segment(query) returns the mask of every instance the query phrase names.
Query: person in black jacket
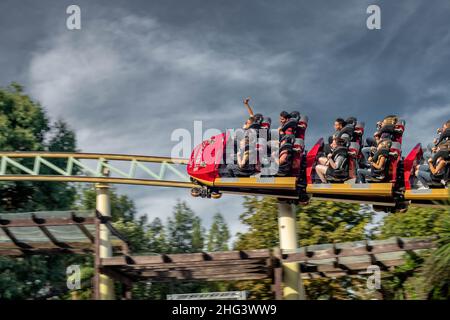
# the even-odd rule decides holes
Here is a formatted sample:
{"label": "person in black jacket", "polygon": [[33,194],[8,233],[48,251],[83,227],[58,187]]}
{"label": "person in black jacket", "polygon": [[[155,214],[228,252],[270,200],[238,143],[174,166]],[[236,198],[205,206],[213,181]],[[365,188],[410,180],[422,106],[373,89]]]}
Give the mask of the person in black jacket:
{"label": "person in black jacket", "polygon": [[343,179],[348,178],[348,150],[345,145],[345,140],[338,138],[334,138],[332,143],[330,146],[331,152],[327,154],[326,158],[324,157],[320,158],[318,163],[315,167],[315,170],[322,183],[328,183],[328,178]]}
{"label": "person in black jacket", "polygon": [[435,147],[439,146],[441,144],[446,143],[449,139],[450,141],[450,119],[443,124],[442,128],[439,128],[437,131],[439,136],[433,141]]}
{"label": "person in black jacket", "polygon": [[341,118],[337,118],[334,122],[334,127],[335,131],[332,135],[328,137],[328,143],[324,144],[323,151],[323,156],[326,157],[326,155],[331,153],[332,149],[331,145],[333,142],[334,138],[346,138],[346,134],[342,137],[341,131],[343,130],[346,125],[345,119]]}
{"label": "person in black jacket", "polygon": [[374,178],[379,181],[382,181],[388,177],[389,171],[389,154],[392,142],[386,139],[379,142],[375,153],[373,157],[368,158],[369,169],[363,169],[361,168],[357,170],[357,182],[361,183],[365,183],[367,178]]}
{"label": "person in black jacket", "polygon": [[377,147],[382,140],[393,140],[398,133],[396,130],[395,126],[398,121],[398,117],[395,115],[389,115],[382,120],[383,121],[378,121],[376,125],[377,131],[373,135],[373,137],[368,137],[366,140],[366,145],[360,150],[363,155],[364,159],[364,163],[363,163],[366,167],[370,167],[368,160],[372,153],[376,152]]}
{"label": "person in black jacket", "polygon": [[450,153],[450,147],[449,149],[450,142],[444,143],[440,142],[442,143],[438,146],[434,155],[428,159],[426,164],[421,164],[416,167],[415,175],[419,181],[419,189],[427,189],[431,186],[435,186],[444,187],[448,180],[449,171]]}

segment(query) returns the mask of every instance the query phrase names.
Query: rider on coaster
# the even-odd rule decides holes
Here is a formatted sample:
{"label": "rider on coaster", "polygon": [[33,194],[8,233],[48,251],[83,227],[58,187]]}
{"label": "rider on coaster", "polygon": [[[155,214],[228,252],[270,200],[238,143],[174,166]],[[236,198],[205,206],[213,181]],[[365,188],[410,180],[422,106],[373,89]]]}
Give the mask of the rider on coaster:
{"label": "rider on coaster", "polygon": [[[428,144],[424,149],[423,152],[423,159],[434,158],[434,156],[438,150],[440,145],[445,144],[450,140],[450,120],[449,120],[444,123],[442,127],[437,129],[438,137],[434,139],[433,143]],[[427,167],[427,163],[424,163],[424,167],[421,167],[425,170],[429,170],[424,168]]]}
{"label": "rider on coaster", "polygon": [[326,157],[322,157],[318,159],[318,163],[315,168],[315,170],[320,179],[322,183],[327,183],[329,179],[335,180],[336,179],[341,180],[345,180],[348,176],[348,150],[346,146],[345,147],[346,142],[344,139],[335,137],[332,141],[330,148],[331,152],[326,155]]}
{"label": "rider on coaster", "polygon": [[334,138],[338,137],[343,139],[347,138],[347,134],[346,133],[341,135],[340,134],[346,124],[344,119],[342,118],[337,118],[334,123],[334,127],[335,131],[332,136],[329,136],[328,141],[328,143],[324,145],[323,150],[323,156],[327,157],[326,156],[326,155],[332,152],[331,144],[333,143]]}
{"label": "rider on coaster", "polygon": [[353,142],[353,138],[355,127],[357,123],[357,119],[354,117],[348,117],[344,122],[345,124],[343,128],[338,132],[337,133],[336,137],[340,138],[344,140],[345,140],[347,146],[349,145],[352,140]]}
{"label": "rider on coaster", "polygon": [[364,157],[366,167],[370,166],[368,162],[371,153],[376,152],[377,147],[381,140],[386,140],[397,141],[397,135],[401,133],[397,131],[395,126],[398,121],[398,117],[394,115],[389,115],[382,120],[377,122],[377,130],[372,137],[367,137],[366,142],[367,146],[363,147],[361,151]]}
{"label": "rider on coaster", "polygon": [[[430,150],[433,152],[429,156],[427,163],[416,166],[415,176],[417,177],[419,189],[427,189],[431,186],[442,187],[447,184],[449,174],[450,148],[450,142],[449,138],[450,128],[450,121],[447,121],[438,131],[440,134],[439,138],[434,140],[434,147]],[[423,157],[427,156],[425,153]]]}
{"label": "rider on coaster", "polygon": [[275,151],[273,151],[272,156],[275,160],[278,167],[276,174],[276,176],[286,176],[290,174],[292,163],[293,151],[293,147],[294,139],[292,135],[286,135],[283,135],[279,144],[278,157]]}
{"label": "rider on coaster", "polygon": [[255,114],[249,104],[250,98],[246,98],[243,102],[246,107],[249,114],[249,117],[244,124],[242,128],[244,131],[244,136],[240,140],[235,137],[230,137],[230,140],[226,143],[232,143],[236,151],[236,140],[239,140],[238,144],[236,157],[232,163],[227,163],[221,170],[221,176],[229,176],[233,177],[238,176],[249,176],[255,173],[256,167],[255,165],[250,163],[250,148],[255,149],[256,145],[257,132],[256,129],[259,129],[263,118],[261,114]]}
{"label": "rider on coaster", "polygon": [[282,111],[279,117],[280,127],[278,128],[279,138],[281,142],[282,136],[286,134],[285,126],[289,121],[291,117],[291,116],[288,112],[284,111]]}
{"label": "rider on coaster", "polygon": [[428,165],[417,165],[415,174],[419,181],[419,189],[429,189],[430,186],[435,186],[444,187],[447,183],[449,174],[448,165],[450,160],[449,149],[450,149],[448,144],[441,144],[438,148],[436,153],[434,157],[428,159]]}
{"label": "rider on coaster", "polygon": [[263,115],[259,113],[255,114],[249,104],[250,98],[246,98],[243,102],[246,107],[249,114],[249,117],[244,124],[243,127],[244,130],[253,129],[259,129],[263,120]]}
{"label": "rider on coaster", "polygon": [[255,143],[249,135],[245,135],[239,142],[239,148],[237,154],[237,164],[231,164],[227,166],[227,171],[226,176],[235,177],[246,177],[250,176],[255,173],[255,168],[256,170],[255,164],[252,163],[250,155],[250,146]]}
{"label": "rider on coaster", "polygon": [[302,116],[297,110],[290,113],[283,111],[280,114],[280,126],[278,130],[280,144],[278,161],[276,161],[279,166],[277,175],[285,176],[290,174],[293,169],[293,164],[302,147],[302,141],[304,138],[304,131],[306,128],[305,120],[307,123],[307,118]]}
{"label": "rider on coaster", "polygon": [[243,127],[244,130],[249,129],[255,121],[255,116],[253,111],[249,104],[250,98],[246,98],[244,101],[244,105],[245,105],[249,114],[249,117],[244,124]]}
{"label": "rider on coaster", "polygon": [[440,144],[445,143],[449,140],[450,140],[450,119],[443,124],[442,128],[439,128],[437,131],[439,135],[439,137],[435,139],[434,138],[434,143],[435,147],[439,146]]}
{"label": "rider on coaster", "polygon": [[379,142],[375,153],[373,157],[368,158],[369,169],[358,169],[357,172],[358,177],[357,182],[361,183],[365,183],[367,178],[371,178],[381,182],[389,176],[389,154],[392,143],[392,140],[384,139]]}
{"label": "rider on coaster", "polygon": [[328,140],[328,144],[324,144],[323,151],[324,155],[331,153],[331,148],[330,146],[334,138],[339,138],[344,140],[344,144],[347,148],[350,144],[350,142],[354,140],[354,133],[355,127],[357,123],[357,119],[354,117],[349,117],[346,121],[342,118],[337,118],[334,123],[335,133],[331,136],[329,136]]}

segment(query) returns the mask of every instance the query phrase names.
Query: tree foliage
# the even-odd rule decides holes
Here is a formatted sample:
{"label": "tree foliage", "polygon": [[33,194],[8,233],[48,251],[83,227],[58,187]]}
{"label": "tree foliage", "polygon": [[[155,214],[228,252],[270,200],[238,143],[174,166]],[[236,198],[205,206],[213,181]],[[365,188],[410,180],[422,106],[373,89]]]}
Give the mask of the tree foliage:
{"label": "tree foliage", "polygon": [[[60,120],[52,124],[43,108],[24,93],[23,88],[19,85],[14,83],[6,88],[0,88],[0,151],[76,151],[76,142],[75,135],[64,121]],[[52,293],[63,284],[65,285],[65,267],[72,262],[72,258],[61,256],[28,256],[21,258],[0,257],[0,298],[13,299],[39,298]],[[0,211],[5,212],[18,212],[44,210],[63,210],[73,208],[76,192],[75,188],[69,184],[49,182],[14,182],[0,182]],[[22,164],[29,167],[33,166],[31,160],[21,160]],[[9,174],[18,173],[17,169],[9,168]],[[41,172],[45,173],[45,169]]]}
{"label": "tree foliage", "polygon": [[[117,221],[121,219],[126,222],[132,222],[136,217],[137,211],[134,202],[127,196],[118,194],[114,187],[110,187],[110,204],[111,216],[113,221]],[[88,210],[94,210],[96,207],[96,189],[91,185],[82,187],[79,191],[78,206],[81,208]]]}
{"label": "tree foliage", "polygon": [[203,247],[203,236],[200,235],[201,231],[198,218],[195,215],[191,208],[185,202],[177,201],[173,212],[173,216],[168,219],[167,227],[169,248],[170,252],[176,253],[197,252],[203,250],[199,246]]}
{"label": "tree foliage", "polygon": [[216,213],[213,218],[213,221],[208,234],[208,238],[207,251],[211,252],[216,251],[224,251],[228,250],[228,243],[230,239],[230,234],[226,223],[223,217],[220,213]]}
{"label": "tree foliage", "polygon": [[418,254],[410,253],[405,253],[405,263],[386,275],[385,279],[382,283],[382,293],[385,299],[450,299],[449,289],[450,277],[450,212],[448,208],[428,208],[412,207],[405,213],[386,216],[383,222],[379,229],[379,238],[389,238],[394,236],[405,237],[437,237],[436,245],[438,249],[424,252]]}
{"label": "tree foliage", "polygon": [[[6,88],[0,88],[0,150],[5,151],[64,151],[69,152],[76,151],[76,142],[75,135],[63,120],[51,124],[45,111],[40,105],[23,92],[23,87],[14,83]],[[9,181],[10,182],[0,182],[0,192],[2,196],[0,200],[0,211],[20,212],[38,210],[60,210],[69,209],[73,203],[76,193],[74,187],[66,183]],[[32,168],[32,159],[22,159],[21,164]],[[10,174],[18,173],[18,169],[8,168]],[[43,168],[42,174],[47,170],[52,170]],[[51,160],[55,163],[59,160]]]}

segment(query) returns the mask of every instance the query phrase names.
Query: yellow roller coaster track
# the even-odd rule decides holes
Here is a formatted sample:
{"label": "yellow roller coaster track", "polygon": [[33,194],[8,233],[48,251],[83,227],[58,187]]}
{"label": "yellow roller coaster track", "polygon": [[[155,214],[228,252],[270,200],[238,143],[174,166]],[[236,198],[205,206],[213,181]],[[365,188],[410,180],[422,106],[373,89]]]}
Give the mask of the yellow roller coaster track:
{"label": "yellow roller coaster track", "polygon": [[[189,163],[187,159],[152,156],[91,153],[38,152],[0,152],[0,181],[36,181],[69,182],[102,183],[140,185],[179,188],[192,188],[199,186],[192,183],[184,167]],[[385,199],[376,199],[372,196],[389,198],[391,194],[391,184],[374,184],[354,185],[343,184],[319,185],[308,185],[307,192],[317,198],[338,201],[365,203],[380,203],[385,205]],[[418,204],[430,205],[431,201],[448,199],[448,189],[443,190],[415,191],[406,191],[406,199]],[[232,190],[227,187],[226,179],[219,179],[218,183],[222,193],[271,195],[276,197],[294,199],[299,197],[295,194],[258,192],[248,188]],[[243,181],[232,183],[239,185],[244,181],[253,181],[255,178],[239,178]],[[267,186],[267,184],[258,183],[258,187]],[[355,198],[359,194],[363,199]]]}
{"label": "yellow roller coaster track", "polygon": [[[195,186],[190,180],[184,170],[180,171],[177,167],[188,163],[188,159],[162,157],[135,155],[105,154],[95,153],[72,153],[50,152],[0,152],[0,181],[47,181],[70,182],[108,183],[187,188],[191,188]],[[149,168],[148,164],[159,164],[159,172],[155,172],[155,168]],[[174,176],[176,180],[165,180],[164,176]],[[125,165],[127,170],[122,169]]]}

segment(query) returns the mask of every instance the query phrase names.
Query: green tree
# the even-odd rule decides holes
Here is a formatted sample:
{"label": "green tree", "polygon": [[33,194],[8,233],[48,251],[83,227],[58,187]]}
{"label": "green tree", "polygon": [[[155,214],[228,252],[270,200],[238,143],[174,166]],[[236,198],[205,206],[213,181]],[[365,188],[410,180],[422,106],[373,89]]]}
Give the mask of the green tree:
{"label": "green tree", "polygon": [[[127,196],[118,194],[114,187],[110,187],[110,196],[111,216],[113,221],[117,221],[121,219],[127,222],[130,222],[134,220],[137,212],[134,202]],[[89,210],[95,210],[96,206],[96,191],[93,186],[89,185],[89,186],[82,187],[79,193],[78,206],[84,209]]]}
{"label": "green tree", "polygon": [[[361,210],[358,205],[327,201],[312,201],[308,206],[297,206],[296,212],[297,216],[299,246],[318,244],[360,240],[367,237],[365,230],[367,223],[371,221],[372,215],[372,211]],[[272,248],[278,246],[279,239],[278,228],[278,203],[276,199],[270,198],[246,197],[243,204],[245,211],[240,217],[242,223],[248,226],[248,231],[242,234],[238,234],[238,239],[235,245],[236,249],[249,249]]]}
{"label": "green tree", "polygon": [[145,252],[150,250],[150,240],[147,233],[146,234],[145,225],[142,220],[128,221],[120,217],[117,221],[113,222],[113,225],[119,233],[123,234],[126,238],[128,242],[130,251],[134,254],[141,252]]}
{"label": "green tree", "polygon": [[[373,214],[370,210],[363,210],[357,205],[328,201],[313,201],[307,206],[297,206],[296,210],[298,229],[299,246],[361,240],[368,237],[365,229]],[[246,197],[244,201],[244,212],[241,216],[241,221],[248,226],[248,231],[237,235],[238,239],[235,244],[235,249],[250,249],[271,248],[279,246],[278,222],[278,200],[273,198]],[[355,296],[346,288],[350,284],[356,288],[359,284],[357,279],[344,278],[325,281],[320,279],[305,281],[305,289],[310,299],[346,299]],[[252,299],[264,299],[273,298],[269,281],[261,282],[252,281],[239,283],[235,286],[241,290],[250,290]]]}
{"label": "green tree", "polygon": [[378,238],[383,239],[394,237],[426,237],[439,235],[445,233],[446,225],[447,221],[450,221],[450,211],[446,208],[424,208],[411,206],[406,213],[389,215],[384,218],[379,228],[379,233]]}
{"label": "green tree", "polygon": [[385,299],[449,299],[450,267],[450,212],[447,207],[441,208],[430,208],[410,207],[406,213],[391,215],[385,217],[379,229],[378,238],[383,239],[397,236],[401,237],[438,237],[437,246],[437,250],[430,250],[418,254],[410,253],[405,253],[405,263],[385,275],[385,281],[382,281],[382,287],[381,291]]}
{"label": "green tree", "polygon": [[230,235],[228,227],[223,217],[220,213],[216,213],[213,218],[213,221],[208,234],[208,239],[207,250],[211,252],[214,251],[224,251],[228,250],[228,242],[230,239]]}
{"label": "green tree", "polygon": [[[0,88],[0,151],[76,151],[76,136],[62,120],[51,124],[43,108],[24,93],[23,87],[13,82],[8,88]],[[30,256],[17,258],[1,257],[0,262],[0,298],[13,299],[39,298],[58,291],[62,284],[65,284],[65,274],[66,266],[74,259],[81,261],[85,257],[49,256]],[[2,196],[0,200],[0,212],[14,212],[42,210],[61,210],[68,209],[73,207],[76,192],[72,185],[62,183],[38,182],[14,182],[0,182],[0,192]],[[19,161],[27,167],[33,166],[32,159]],[[8,168],[10,174],[19,173],[18,169]],[[45,173],[46,168],[41,172]]]}
{"label": "green tree", "polygon": [[[109,191],[110,201],[111,215],[114,227],[127,238],[132,252],[146,251],[150,250],[150,238],[146,231],[147,225],[146,216],[136,217],[136,208],[134,203],[128,196],[118,194],[116,189],[114,187],[110,187]],[[79,209],[90,210],[95,210],[96,206],[96,191],[94,186],[90,185],[79,188],[78,205]]]}
{"label": "green tree", "polygon": [[[75,135],[62,120],[51,125],[44,109],[23,92],[23,88],[18,84],[14,83],[6,88],[0,88],[0,150],[5,151],[76,151],[76,142]],[[40,210],[68,209],[72,206],[75,195],[75,190],[71,185],[62,183],[9,181],[11,182],[0,182],[0,192],[2,196],[0,200],[0,211],[8,211],[12,212]],[[28,167],[33,167],[32,159],[24,159],[19,162]],[[19,173],[19,169],[9,168],[9,174]]]}
{"label": "green tree", "polygon": [[164,253],[168,251],[167,239],[164,226],[162,223],[161,219],[157,217],[152,222],[149,226],[147,231],[148,235],[149,243],[149,250],[153,252],[160,253]]}
{"label": "green tree", "polygon": [[278,234],[278,209],[276,199],[265,197],[261,198],[257,197],[244,197],[243,208],[244,206],[244,212],[240,215],[240,219],[243,224],[248,226],[248,231],[244,233],[237,233],[237,240],[234,245],[235,249],[241,250],[250,249],[256,249],[273,248],[278,246],[279,237]]}
{"label": "green tree", "polygon": [[202,252],[204,248],[204,238],[205,230],[202,226],[201,224],[201,220],[197,215],[194,219],[192,229],[192,251],[195,252]]}
{"label": "green tree", "polygon": [[439,235],[440,237],[437,243],[438,246],[425,261],[423,269],[421,271],[421,275],[424,279],[423,294],[429,299],[450,299],[450,219],[444,222],[444,231]]}
{"label": "green tree", "polygon": [[302,246],[317,244],[334,243],[361,240],[367,238],[366,229],[367,224],[372,220],[373,211],[361,210],[359,205],[328,201],[312,201],[308,206],[297,206],[299,241],[299,245]]}
{"label": "green tree", "polygon": [[[76,199],[76,187],[72,184],[64,182],[35,182],[34,184],[40,192],[36,192],[31,200],[36,210],[68,210],[72,208]],[[46,149],[51,152],[77,152],[75,134],[63,120],[59,120],[53,124],[49,133],[48,141],[46,145]],[[58,167],[63,168],[67,166],[67,159],[50,159],[48,160]],[[43,167],[41,170],[41,174],[54,174],[51,168]]]}
{"label": "green tree", "polygon": [[200,224],[200,220],[188,205],[184,202],[177,201],[173,212],[173,216],[169,218],[167,225],[169,249],[172,253],[195,252],[199,250],[199,246],[203,246],[203,237],[199,235],[201,229]]}
{"label": "green tree", "polygon": [[[166,229],[162,224],[160,219],[156,218],[148,228],[152,250],[156,252],[177,253],[182,253],[201,252],[204,248],[204,237],[205,231],[201,224],[201,220],[185,202],[176,201],[172,217],[168,218]],[[145,283],[140,283],[133,292],[146,299],[166,299],[167,294],[206,292],[226,290],[229,285],[222,282],[203,282],[199,281],[191,282],[187,281],[183,282],[179,281],[175,281],[168,283],[155,283],[151,284]]]}

